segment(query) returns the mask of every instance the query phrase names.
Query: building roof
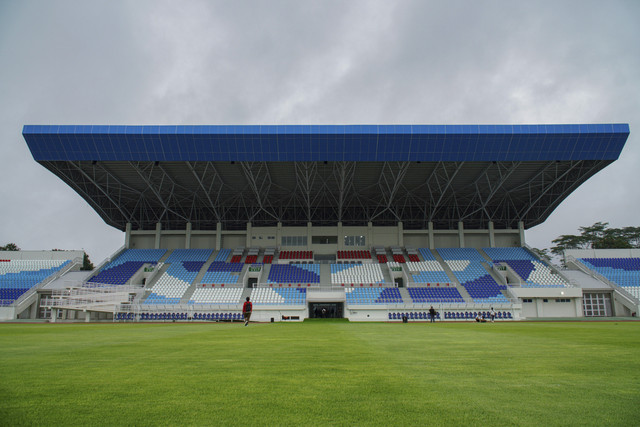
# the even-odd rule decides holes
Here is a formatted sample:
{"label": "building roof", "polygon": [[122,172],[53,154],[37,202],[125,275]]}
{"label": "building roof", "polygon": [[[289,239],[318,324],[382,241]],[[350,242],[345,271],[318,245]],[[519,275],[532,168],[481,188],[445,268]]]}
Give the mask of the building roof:
{"label": "building roof", "polygon": [[587,179],[618,158],[630,133],[628,124],[597,124],[589,125],[405,125],[207,126],[24,126],[23,135],[35,160],[65,181],[95,209],[108,224],[123,230],[129,221],[135,229],[153,229],[159,221],[165,229],[183,229],[189,221],[195,230],[215,229],[218,221],[227,229],[244,229],[249,221],[255,226],[284,225],[334,225],[340,221],[345,225],[393,225],[402,220],[405,228],[426,228],[430,220],[436,228],[453,229],[462,220],[467,228],[486,228],[490,220],[498,228],[515,228],[521,220],[527,229],[544,221],[560,202]]}

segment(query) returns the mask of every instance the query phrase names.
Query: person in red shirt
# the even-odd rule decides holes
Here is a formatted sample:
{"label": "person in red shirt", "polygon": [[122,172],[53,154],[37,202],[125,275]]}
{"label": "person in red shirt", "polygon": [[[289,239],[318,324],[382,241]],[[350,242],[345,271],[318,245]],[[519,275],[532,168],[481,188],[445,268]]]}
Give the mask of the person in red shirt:
{"label": "person in red shirt", "polygon": [[246,297],[246,301],[244,302],[242,310],[245,322],[245,326],[247,326],[249,322],[251,316],[252,310],[252,304],[250,301],[250,297]]}

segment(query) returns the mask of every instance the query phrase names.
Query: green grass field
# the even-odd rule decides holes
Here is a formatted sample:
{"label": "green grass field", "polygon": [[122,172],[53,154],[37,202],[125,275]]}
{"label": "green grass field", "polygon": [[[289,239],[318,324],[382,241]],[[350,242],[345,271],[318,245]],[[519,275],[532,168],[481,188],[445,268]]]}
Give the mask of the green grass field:
{"label": "green grass field", "polygon": [[513,323],[486,324],[420,323],[399,324],[317,321],[300,323],[253,324],[248,327],[237,324],[0,324],[0,425],[330,425],[492,425],[558,425],[628,426],[640,424],[640,322]]}

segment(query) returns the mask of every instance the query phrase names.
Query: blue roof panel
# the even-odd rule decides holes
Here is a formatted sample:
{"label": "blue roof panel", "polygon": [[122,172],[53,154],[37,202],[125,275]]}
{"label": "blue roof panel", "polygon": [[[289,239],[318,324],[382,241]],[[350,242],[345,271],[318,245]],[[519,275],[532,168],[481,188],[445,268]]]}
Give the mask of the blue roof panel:
{"label": "blue roof panel", "polygon": [[318,125],[174,126],[90,126],[24,125],[23,135],[36,161],[112,160],[117,161],[386,161],[520,161],[617,160],[629,134],[629,124],[572,124],[568,125]]}

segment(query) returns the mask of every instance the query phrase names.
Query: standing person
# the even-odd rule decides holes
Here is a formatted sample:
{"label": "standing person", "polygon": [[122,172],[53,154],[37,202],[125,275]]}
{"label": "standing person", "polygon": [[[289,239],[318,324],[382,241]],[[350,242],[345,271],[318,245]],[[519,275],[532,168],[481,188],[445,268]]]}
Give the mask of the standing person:
{"label": "standing person", "polygon": [[436,314],[437,314],[435,309],[434,309],[432,305],[429,310],[430,320],[431,323],[434,323],[435,321]]}
{"label": "standing person", "polygon": [[494,307],[491,307],[490,316],[490,320],[493,324],[496,314],[493,308]]}
{"label": "standing person", "polygon": [[244,302],[243,307],[242,309],[245,322],[244,326],[247,326],[249,322],[252,312],[252,304],[250,301],[250,297],[246,297],[246,301]]}

